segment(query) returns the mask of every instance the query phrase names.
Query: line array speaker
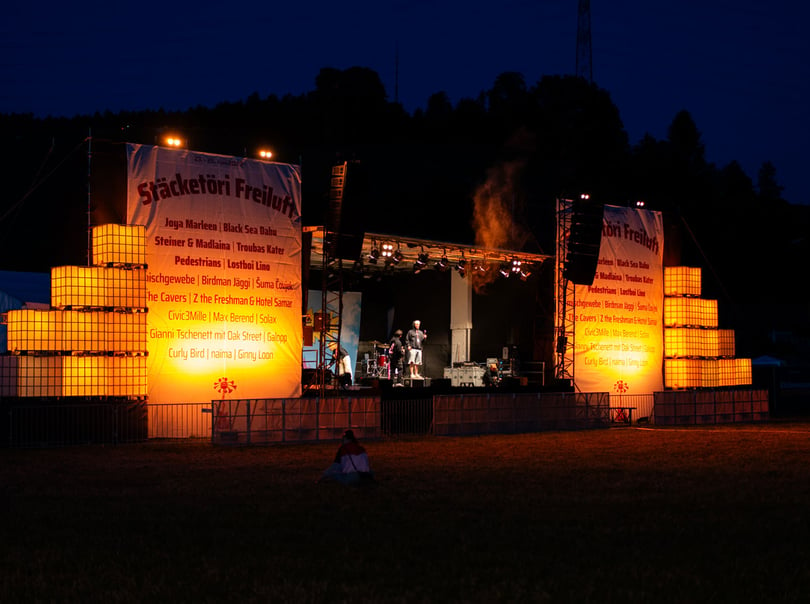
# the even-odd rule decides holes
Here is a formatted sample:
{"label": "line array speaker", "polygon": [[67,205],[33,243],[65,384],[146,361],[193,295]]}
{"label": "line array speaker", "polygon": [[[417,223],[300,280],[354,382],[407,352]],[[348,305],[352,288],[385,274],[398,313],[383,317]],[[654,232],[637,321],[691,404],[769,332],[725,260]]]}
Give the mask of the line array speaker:
{"label": "line array speaker", "polygon": [[583,285],[592,285],[596,272],[600,247],[603,221],[603,206],[597,203],[589,202],[575,202],[572,208],[572,215],[571,226],[567,246],[566,262],[564,269],[564,276],[573,283]]}

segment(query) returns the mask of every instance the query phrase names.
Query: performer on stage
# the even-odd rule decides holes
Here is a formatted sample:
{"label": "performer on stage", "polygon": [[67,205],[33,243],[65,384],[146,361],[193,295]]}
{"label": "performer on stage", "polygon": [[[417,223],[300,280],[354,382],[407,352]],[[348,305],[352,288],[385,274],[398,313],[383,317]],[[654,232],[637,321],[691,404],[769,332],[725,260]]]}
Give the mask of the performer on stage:
{"label": "performer on stage", "polygon": [[413,323],[413,328],[409,330],[406,336],[406,341],[408,352],[408,356],[409,374],[412,379],[423,379],[419,372],[423,362],[422,355],[423,347],[423,343],[427,336],[426,331],[421,330],[421,321],[416,319]]}
{"label": "performer on stage", "polygon": [[337,342],[330,342],[329,347],[332,352],[334,362],[336,366],[336,373],[338,377],[338,384],[343,388],[349,388],[352,384],[352,365],[350,356],[347,350],[341,346],[339,348],[339,353],[336,353],[337,346]]}
{"label": "performer on stage", "polygon": [[402,330],[397,329],[394,333],[389,343],[389,361],[392,372],[393,386],[403,386],[402,379],[403,381],[405,348],[402,339],[403,334]]}

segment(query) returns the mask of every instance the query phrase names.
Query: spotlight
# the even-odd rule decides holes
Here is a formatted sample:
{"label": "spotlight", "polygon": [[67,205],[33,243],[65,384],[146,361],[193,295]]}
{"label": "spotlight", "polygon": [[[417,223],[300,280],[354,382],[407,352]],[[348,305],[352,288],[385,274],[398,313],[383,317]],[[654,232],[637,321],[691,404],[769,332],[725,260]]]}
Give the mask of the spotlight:
{"label": "spotlight", "polygon": [[462,278],[464,278],[466,274],[466,266],[467,262],[465,258],[463,256],[458,262],[456,268],[457,271]]}
{"label": "spotlight", "polygon": [[369,253],[368,259],[370,263],[375,264],[376,264],[378,259],[380,256],[380,252],[378,248],[377,249],[376,244],[373,244],[373,246]]}
{"label": "spotlight", "polygon": [[423,252],[419,254],[413,266],[414,273],[418,273],[428,265],[429,259],[428,254]]}
{"label": "spotlight", "polygon": [[401,252],[399,248],[396,249],[398,250],[396,250],[391,258],[391,262],[395,265],[399,264],[401,262],[403,258],[403,254]]}
{"label": "spotlight", "polygon": [[499,272],[504,278],[508,278],[512,272],[512,268],[511,264],[507,263],[502,263],[499,268]]}
{"label": "spotlight", "polygon": [[387,243],[382,244],[382,255],[385,261],[386,268],[392,263],[393,253],[393,244]]}
{"label": "spotlight", "polygon": [[184,140],[174,135],[169,135],[164,138],[165,144],[170,147],[180,148],[184,146]]}
{"label": "spotlight", "polygon": [[485,273],[488,271],[488,267],[486,263],[483,261],[478,261],[473,263],[473,270],[476,272]]}
{"label": "spotlight", "polygon": [[513,259],[512,262],[511,268],[511,272],[516,273],[520,273],[521,271],[521,266],[522,262],[518,259]]}
{"label": "spotlight", "polygon": [[448,269],[449,263],[449,262],[447,257],[445,253],[436,263],[436,268],[441,271],[445,271]]}
{"label": "spotlight", "polygon": [[527,270],[522,269],[519,273],[519,276],[521,280],[525,282],[529,277],[531,274],[531,272]]}

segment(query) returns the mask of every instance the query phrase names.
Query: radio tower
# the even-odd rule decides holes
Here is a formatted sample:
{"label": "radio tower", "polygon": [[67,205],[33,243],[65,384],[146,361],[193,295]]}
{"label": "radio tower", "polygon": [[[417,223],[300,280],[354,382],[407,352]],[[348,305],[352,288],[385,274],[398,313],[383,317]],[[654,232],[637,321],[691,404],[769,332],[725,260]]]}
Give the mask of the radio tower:
{"label": "radio tower", "polygon": [[593,81],[592,62],[591,29],[590,6],[590,0],[578,0],[577,36],[576,61],[576,75],[584,79],[590,83]]}

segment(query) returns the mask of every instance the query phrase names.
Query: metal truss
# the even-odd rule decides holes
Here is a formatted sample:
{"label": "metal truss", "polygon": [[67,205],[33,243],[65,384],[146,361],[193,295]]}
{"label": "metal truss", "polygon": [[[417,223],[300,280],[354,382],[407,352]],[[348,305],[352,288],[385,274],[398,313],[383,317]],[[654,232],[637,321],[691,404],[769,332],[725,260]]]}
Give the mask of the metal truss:
{"label": "metal truss", "polygon": [[568,240],[570,236],[573,210],[573,201],[569,199],[557,199],[557,244],[555,284],[556,288],[556,308],[555,329],[556,335],[555,358],[555,379],[560,380],[571,380],[573,385],[574,369],[574,363],[573,354],[574,350],[575,296],[575,284],[566,277],[565,273],[568,251]]}

